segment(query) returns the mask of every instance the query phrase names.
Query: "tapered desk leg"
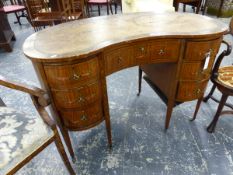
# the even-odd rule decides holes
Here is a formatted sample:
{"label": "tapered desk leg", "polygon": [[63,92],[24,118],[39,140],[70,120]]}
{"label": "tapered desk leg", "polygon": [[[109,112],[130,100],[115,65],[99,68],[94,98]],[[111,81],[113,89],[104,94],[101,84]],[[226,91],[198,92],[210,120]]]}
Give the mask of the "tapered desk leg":
{"label": "tapered desk leg", "polygon": [[104,112],[105,122],[107,134],[109,146],[111,149],[112,145],[112,141],[111,128],[110,118],[109,111],[109,109],[108,98],[107,93],[106,78],[104,78],[103,84],[104,96],[103,94],[104,98],[103,103],[104,108]]}
{"label": "tapered desk leg", "polygon": [[169,127],[171,117],[174,105],[174,99],[169,99],[168,101],[167,110],[165,124],[165,129],[168,129]]}
{"label": "tapered desk leg", "polygon": [[195,111],[193,117],[190,121],[194,121],[195,120],[200,107],[201,103],[203,99],[203,97],[199,98],[197,102]]}
{"label": "tapered desk leg", "polygon": [[70,138],[69,133],[67,129],[63,127],[60,127],[60,131],[61,131],[63,137],[69,152],[72,158],[73,162],[75,161],[74,150],[73,152],[72,144]]}
{"label": "tapered desk leg", "polygon": [[142,76],[142,70],[139,66],[138,73],[138,94],[137,95],[139,96],[141,92],[141,88]]}

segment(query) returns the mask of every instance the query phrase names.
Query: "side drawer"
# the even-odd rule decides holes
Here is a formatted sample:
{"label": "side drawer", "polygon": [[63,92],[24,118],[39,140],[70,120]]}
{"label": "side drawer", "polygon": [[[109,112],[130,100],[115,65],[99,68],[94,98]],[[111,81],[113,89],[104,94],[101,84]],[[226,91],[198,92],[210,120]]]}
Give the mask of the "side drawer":
{"label": "side drawer", "polygon": [[125,47],[123,48],[115,49],[115,50],[108,52],[106,52],[104,57],[105,61],[105,69],[106,75],[108,75],[112,73],[122,69],[125,68],[129,67],[133,65],[132,48],[133,47]]}
{"label": "side drawer", "polygon": [[189,41],[186,43],[186,47],[185,56],[184,58],[188,60],[202,60],[208,57],[209,56],[214,59],[216,54],[218,51],[221,41],[221,39],[216,39],[218,40],[204,41]]}
{"label": "side drawer", "polygon": [[197,99],[203,96],[204,93],[208,82],[208,80],[205,80],[201,81],[183,81],[179,82],[178,91],[177,93],[176,100],[180,102],[185,101],[189,101]]}
{"label": "side drawer", "polygon": [[206,79],[210,76],[208,70],[203,70],[204,64],[203,60],[198,62],[183,62],[181,68],[180,76],[180,80],[199,80]]}
{"label": "side drawer", "polygon": [[152,62],[175,62],[178,60],[180,51],[181,43],[181,41],[179,40],[158,40],[160,41],[155,41],[151,42],[149,47],[150,57]]}
{"label": "side drawer", "polygon": [[136,62],[136,64],[145,64],[150,62],[150,59],[148,49],[148,44],[145,42],[141,42],[143,43],[137,43],[137,44],[133,46],[133,56]]}
{"label": "side drawer", "polygon": [[96,82],[93,82],[80,87],[69,90],[52,90],[52,94],[56,105],[58,108],[79,108],[85,106],[98,100],[101,98],[101,88],[100,83]]}
{"label": "side drawer", "polygon": [[52,88],[59,89],[67,88],[76,86],[81,83],[88,81],[88,80],[93,78],[98,79],[99,75],[99,69],[98,58],[94,58],[90,60],[82,63],[66,65],[45,65],[44,68],[47,79],[49,84]]}
{"label": "side drawer", "polygon": [[68,128],[75,130],[84,130],[96,125],[102,121],[104,120],[101,103],[99,101],[82,110],[61,111],[60,112],[64,122],[64,125]]}

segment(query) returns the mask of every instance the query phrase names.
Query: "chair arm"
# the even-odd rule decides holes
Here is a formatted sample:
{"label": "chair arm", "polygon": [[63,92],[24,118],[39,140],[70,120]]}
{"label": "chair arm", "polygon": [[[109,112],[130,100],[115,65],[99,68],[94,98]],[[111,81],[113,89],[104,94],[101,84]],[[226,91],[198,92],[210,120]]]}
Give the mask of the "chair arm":
{"label": "chair arm", "polygon": [[31,95],[31,98],[34,105],[36,109],[42,118],[44,122],[48,125],[54,130],[55,130],[56,126],[55,122],[54,121],[49,115],[45,108],[39,104],[36,97]]}
{"label": "chair arm", "polygon": [[21,91],[29,94],[38,98],[38,101],[41,106],[45,106],[44,107],[49,105],[50,103],[48,96],[45,91],[37,87],[29,85],[27,85],[12,81],[8,80],[4,77],[0,75],[0,85],[13,89]]}
{"label": "chair arm", "polygon": [[217,77],[218,75],[218,70],[222,61],[224,57],[230,55],[230,54],[232,50],[232,46],[230,44],[223,40],[222,43],[226,45],[228,47],[223,51],[222,52],[219,56],[218,55],[217,61],[216,61],[212,71],[211,79],[213,79]]}

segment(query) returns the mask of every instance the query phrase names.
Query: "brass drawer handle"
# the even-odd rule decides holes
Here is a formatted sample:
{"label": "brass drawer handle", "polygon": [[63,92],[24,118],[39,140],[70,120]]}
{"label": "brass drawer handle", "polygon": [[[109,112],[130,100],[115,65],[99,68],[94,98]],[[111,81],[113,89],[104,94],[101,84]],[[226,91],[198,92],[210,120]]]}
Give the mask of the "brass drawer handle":
{"label": "brass drawer handle", "polygon": [[82,97],[79,97],[78,100],[79,103],[84,102],[86,100]]}
{"label": "brass drawer handle", "polygon": [[122,63],[122,57],[118,57],[117,63],[120,64]]}
{"label": "brass drawer handle", "polygon": [[141,52],[144,52],[145,50],[145,48],[144,47],[140,47]]}
{"label": "brass drawer handle", "polygon": [[81,121],[86,121],[87,119],[88,118],[84,115],[83,115],[80,117]]}
{"label": "brass drawer handle", "polygon": [[197,95],[201,93],[201,89],[198,88],[196,92]]}
{"label": "brass drawer handle", "polygon": [[79,79],[81,76],[75,73],[73,75],[73,80],[79,80]]}
{"label": "brass drawer handle", "polygon": [[80,75],[79,75],[75,73],[73,73],[72,79],[75,80],[79,80],[81,77],[90,76],[90,72],[87,72],[87,73]]}
{"label": "brass drawer handle", "polygon": [[166,52],[162,49],[161,49],[158,54],[160,55],[164,55],[165,53]]}

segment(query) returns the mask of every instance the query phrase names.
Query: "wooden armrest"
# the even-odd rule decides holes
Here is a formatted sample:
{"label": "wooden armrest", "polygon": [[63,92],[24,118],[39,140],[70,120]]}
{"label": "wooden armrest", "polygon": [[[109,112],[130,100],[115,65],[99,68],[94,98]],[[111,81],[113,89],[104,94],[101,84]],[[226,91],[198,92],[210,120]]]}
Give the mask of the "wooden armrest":
{"label": "wooden armrest", "polygon": [[44,107],[38,107],[37,110],[41,116],[44,122],[50,126],[53,130],[56,128],[56,125],[54,121],[49,115],[47,111],[46,111]]}
{"label": "wooden armrest", "polygon": [[48,96],[45,91],[37,87],[29,85],[27,85],[12,81],[8,80],[2,76],[0,74],[0,85],[13,89],[21,91],[29,94],[38,98],[38,102],[39,102],[41,106],[46,106],[50,104]]}
{"label": "wooden armrest", "polygon": [[232,46],[230,44],[223,40],[222,43],[226,45],[228,47],[223,51],[222,52],[218,57],[213,69],[211,77],[212,78],[210,79],[215,78],[218,76],[218,70],[222,61],[224,57],[230,55],[230,54],[232,50]]}

